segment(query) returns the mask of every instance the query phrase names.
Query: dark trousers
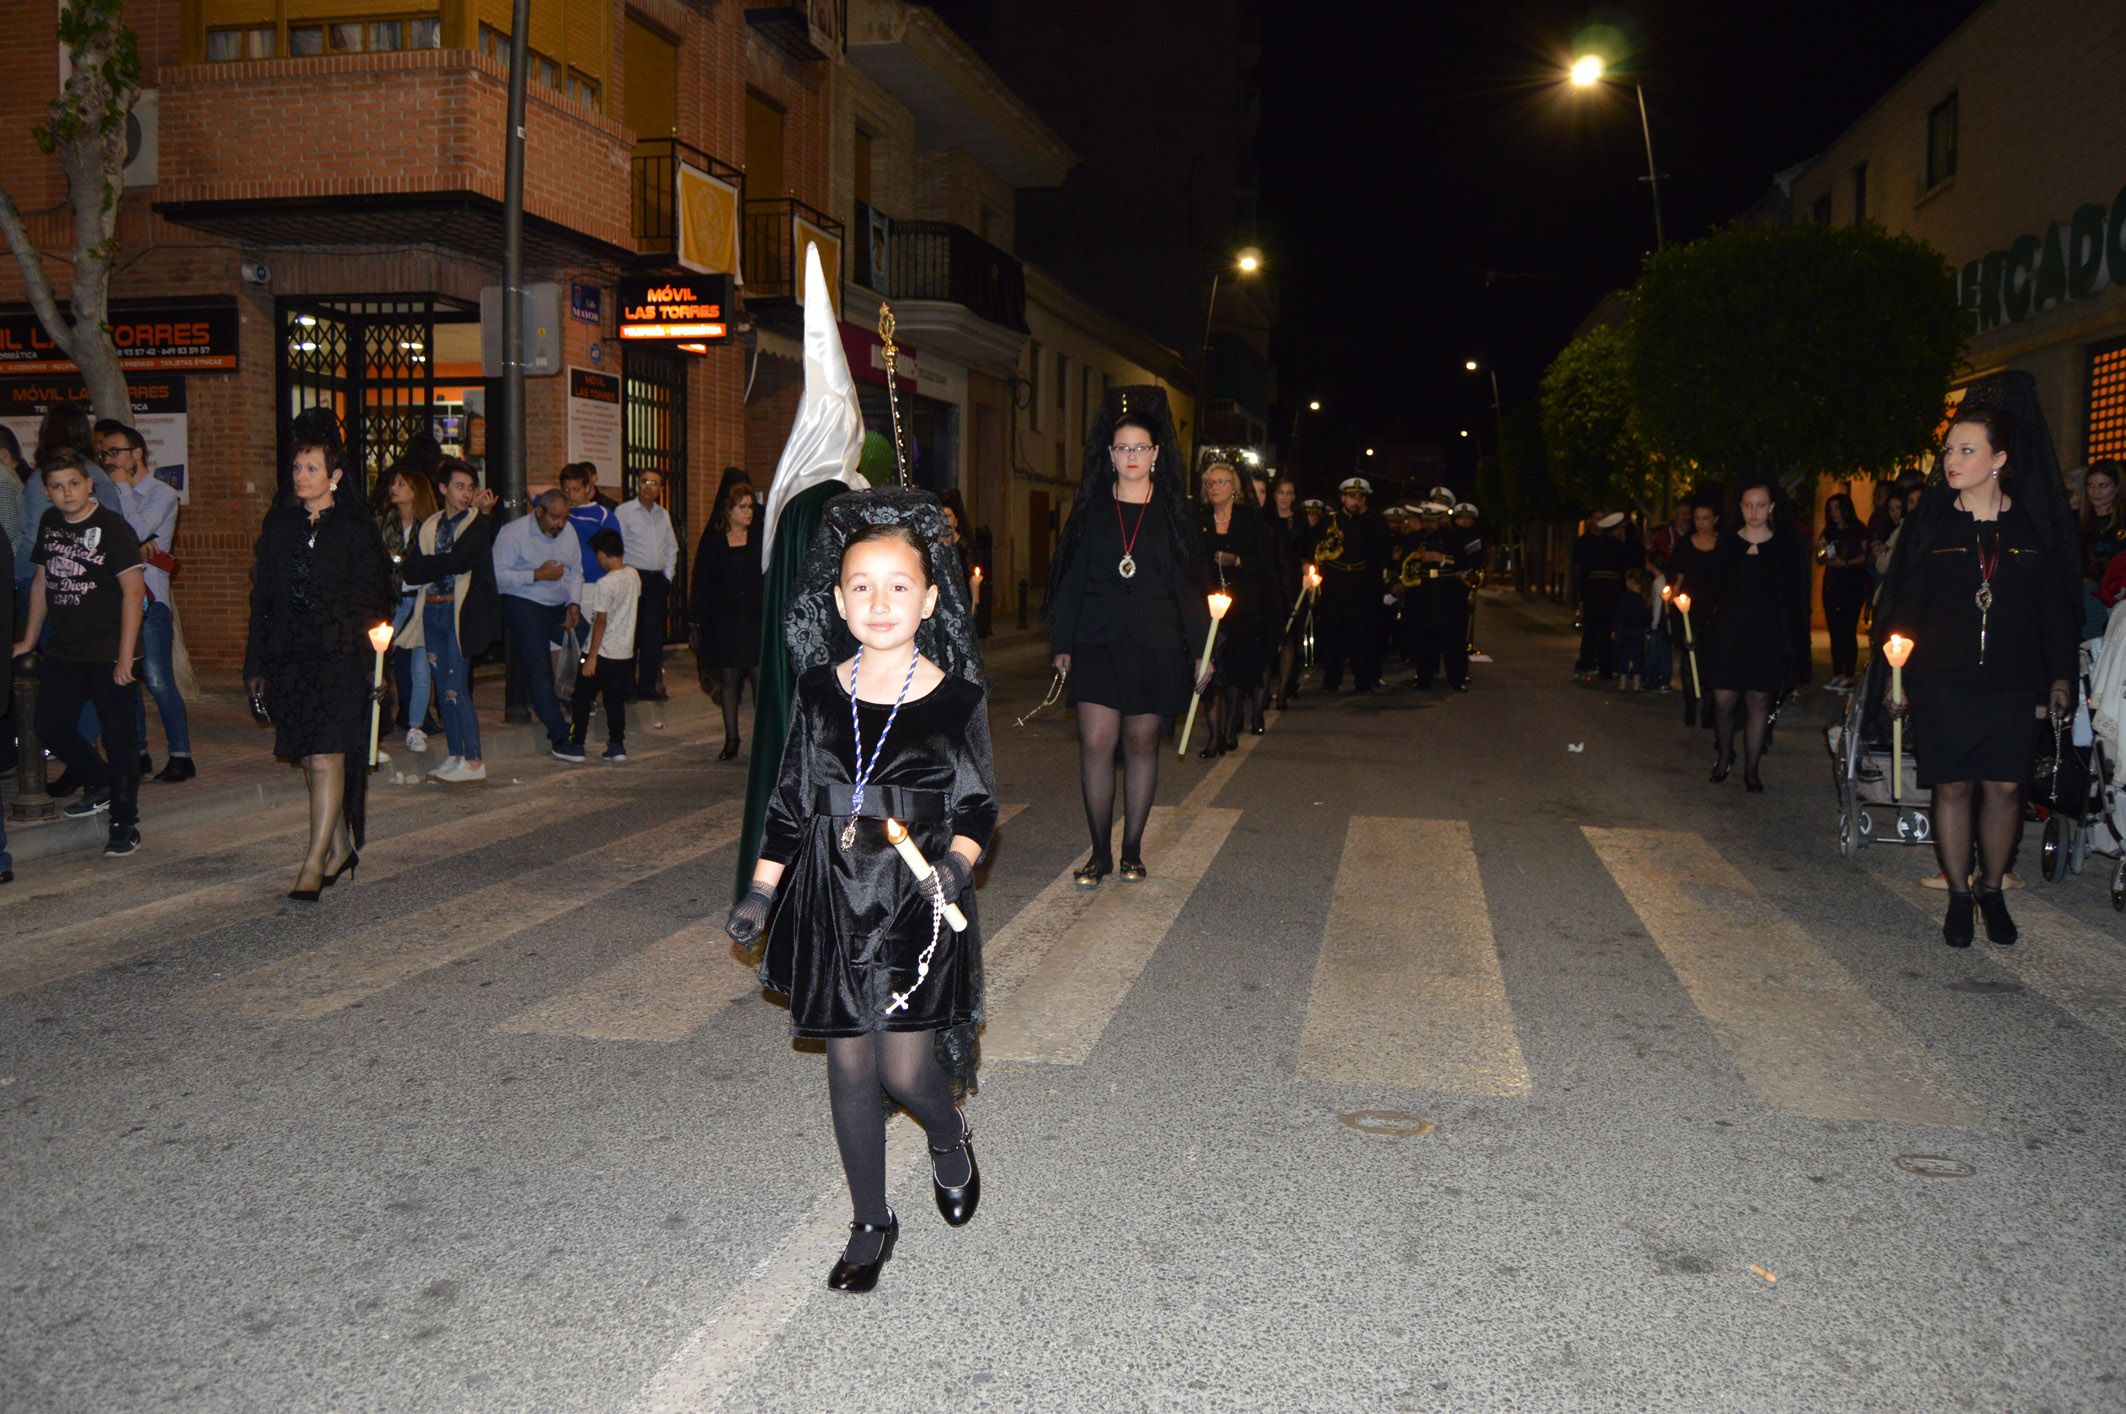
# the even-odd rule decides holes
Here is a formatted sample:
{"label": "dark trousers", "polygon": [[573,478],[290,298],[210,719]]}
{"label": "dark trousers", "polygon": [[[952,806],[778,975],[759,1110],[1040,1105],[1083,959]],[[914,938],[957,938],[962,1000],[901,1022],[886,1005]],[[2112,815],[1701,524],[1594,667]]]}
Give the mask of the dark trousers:
{"label": "dark trousers", "polygon": [[547,733],[550,745],[558,747],[567,743],[570,725],[562,712],[555,686],[555,669],[548,646],[562,639],[566,606],[541,604],[517,595],[505,594],[499,596],[505,627],[530,709]]}
{"label": "dark trousers", "polygon": [[636,623],[635,694],[644,699],[652,697],[661,686],[664,642],[671,582],[663,573],[638,570],[641,586]]}
{"label": "dark trousers", "polygon": [[1415,590],[1405,615],[1415,615],[1413,663],[1419,685],[1428,685],[1443,666],[1450,684],[1459,686],[1469,678],[1467,638],[1468,592],[1458,581],[1434,581]]}
{"label": "dark trousers", "polygon": [[1833,676],[1852,676],[1856,673],[1858,657],[1858,623],[1867,595],[1865,582],[1848,587],[1832,583],[1828,577],[1822,598],[1828,632]]}
{"label": "dark trousers", "polygon": [[593,666],[586,663],[578,675],[572,697],[572,744],[580,749],[585,741],[594,705],[602,696],[609,744],[617,746],[624,744],[626,691],[634,674],[634,660],[600,657]]}
{"label": "dark trousers", "polygon": [[1361,583],[1357,575],[1325,576],[1317,642],[1324,689],[1334,690],[1341,684],[1347,665],[1358,688],[1370,688],[1378,685],[1384,654],[1377,604],[1371,602],[1370,583]]}
{"label": "dark trousers", "polygon": [[[113,682],[114,662],[86,663],[40,657],[36,727],[43,742],[65,766],[93,788],[111,789],[113,824],[137,825],[138,747],[133,709],[139,686],[119,686]],[[83,707],[92,703],[102,723],[106,759],[82,736],[79,725]]]}
{"label": "dark trousers", "polygon": [[1614,678],[1616,670],[1616,651],[1613,633],[1617,604],[1624,589],[1617,581],[1596,581],[1587,586],[1582,595],[1582,635],[1577,670],[1583,672],[1598,672],[1602,679]]}

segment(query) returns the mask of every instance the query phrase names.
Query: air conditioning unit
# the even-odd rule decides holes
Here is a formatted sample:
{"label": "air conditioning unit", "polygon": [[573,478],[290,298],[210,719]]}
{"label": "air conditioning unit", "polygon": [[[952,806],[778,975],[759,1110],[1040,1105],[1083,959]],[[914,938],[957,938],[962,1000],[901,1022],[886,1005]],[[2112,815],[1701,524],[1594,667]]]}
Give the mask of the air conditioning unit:
{"label": "air conditioning unit", "polygon": [[127,119],[126,150],[123,184],[126,188],[155,186],[159,179],[159,90],[141,90],[136,95]]}

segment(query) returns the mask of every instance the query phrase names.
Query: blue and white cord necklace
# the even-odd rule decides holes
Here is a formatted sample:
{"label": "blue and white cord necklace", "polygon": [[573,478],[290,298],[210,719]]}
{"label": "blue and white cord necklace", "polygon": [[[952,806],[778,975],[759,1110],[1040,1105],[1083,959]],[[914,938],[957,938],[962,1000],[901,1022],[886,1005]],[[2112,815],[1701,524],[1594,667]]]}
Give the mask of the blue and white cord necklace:
{"label": "blue and white cord necklace", "polygon": [[854,762],[854,785],[851,799],[850,818],[839,838],[840,847],[846,851],[853,848],[856,837],[856,821],[860,817],[868,782],[875,770],[886,739],[909,690],[920,654],[912,652],[909,666],[899,693],[868,761],[864,757],[856,685],[863,649],[860,644],[852,660],[849,684],[853,736],[855,741]]}

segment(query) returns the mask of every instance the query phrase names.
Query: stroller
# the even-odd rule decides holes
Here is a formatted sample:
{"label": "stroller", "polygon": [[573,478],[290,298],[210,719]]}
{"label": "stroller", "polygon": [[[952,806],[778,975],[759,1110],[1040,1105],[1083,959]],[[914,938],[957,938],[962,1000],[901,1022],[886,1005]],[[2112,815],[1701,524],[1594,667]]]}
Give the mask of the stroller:
{"label": "stroller", "polygon": [[2113,780],[2113,753],[2093,727],[2089,705],[2096,664],[2104,640],[2094,639],[2082,645],[2080,705],[2072,722],[2051,733],[2041,743],[2029,797],[2034,815],[2045,823],[2040,844],[2041,874],[2050,883],[2070,872],[2080,874],[2092,854],[2112,862],[2108,896],[2115,910],[2126,911],[2126,832],[2119,827],[2120,790]]}
{"label": "stroller", "polygon": [[1901,770],[1893,770],[1891,725],[1882,704],[1888,666],[1878,650],[1869,654],[1869,667],[1860,684],[1850,693],[1843,717],[1825,727],[1826,745],[1832,760],[1839,802],[1838,836],[1841,853],[1850,859],[1881,836],[1909,845],[1932,845],[1931,797],[1917,787],[1916,765],[1907,739]]}

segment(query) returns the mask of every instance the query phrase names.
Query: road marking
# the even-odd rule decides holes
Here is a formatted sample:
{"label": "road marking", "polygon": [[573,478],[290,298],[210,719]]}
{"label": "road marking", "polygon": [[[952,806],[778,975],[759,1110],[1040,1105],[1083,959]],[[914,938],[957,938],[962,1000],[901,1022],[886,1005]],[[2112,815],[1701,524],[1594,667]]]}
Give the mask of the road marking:
{"label": "road marking", "polygon": [[[2115,1044],[2126,1048],[2126,957],[2115,936],[2090,927],[2025,891],[2008,895],[2020,936],[2019,945],[1997,949],[1980,943],[1988,959],[2013,971],[2025,984]],[[1908,886],[1897,891],[1938,930],[1944,894]]]}
{"label": "road marking", "polygon": [[596,905],[604,896],[714,852],[736,840],[741,802],[727,801],[671,821],[656,822],[576,855],[539,864],[526,874],[448,898],[424,910],[391,919],[196,992],[183,1000],[186,1009],[304,1021],[328,1015],[405,981],[569,913]]}
{"label": "road marking", "polygon": [[[668,1043],[683,1040],[730,1004],[759,990],[756,972],[734,960],[723,927],[727,911],[722,907],[602,969],[548,999],[497,1024],[506,1033]],[[1010,803],[999,809],[998,830],[1025,807]]]}
{"label": "road marking", "polygon": [[1144,852],[1158,866],[1144,882],[1129,885],[1110,875],[1061,937],[1049,937],[1042,956],[1029,972],[1012,978],[1013,1001],[1025,996],[1029,1005],[991,1005],[982,1044],[985,1056],[993,1060],[1078,1065],[1090,1054],[1141,972],[1198,885],[1239,818],[1238,810],[1208,808],[1191,812],[1185,809],[1148,824]]}
{"label": "road marking", "polygon": [[1976,1125],[1981,1117],[1917,1039],[1796,924],[1763,898],[1742,874],[1695,834],[1582,826],[1584,834],[1753,1091],[1777,1111],[1823,1118],[1943,1125]]}
{"label": "road marking", "polygon": [[1469,828],[1463,821],[1357,816],[1349,822],[1302,1033],[1298,1071],[1308,1081],[1499,1096],[1526,1095],[1532,1087],[1516,1034]]}

